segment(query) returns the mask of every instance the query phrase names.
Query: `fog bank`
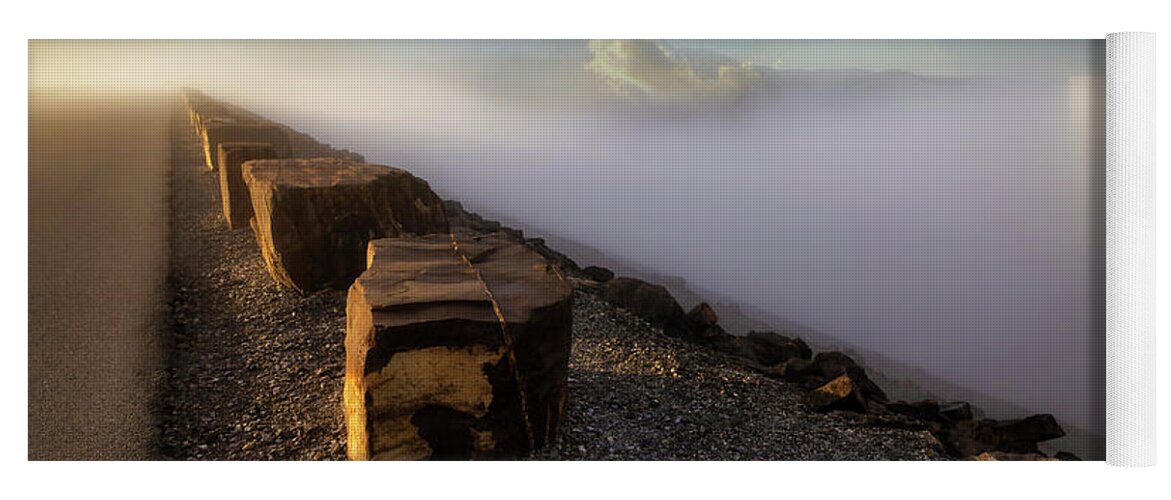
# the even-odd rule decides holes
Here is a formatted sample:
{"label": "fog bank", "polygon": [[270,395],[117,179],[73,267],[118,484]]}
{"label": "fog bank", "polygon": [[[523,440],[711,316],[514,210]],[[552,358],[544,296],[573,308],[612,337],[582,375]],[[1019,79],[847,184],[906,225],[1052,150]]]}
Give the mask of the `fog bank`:
{"label": "fog bank", "polygon": [[1012,59],[1019,45],[1053,57],[1011,64],[929,74],[898,69],[766,66],[686,43],[622,42],[487,42],[215,42],[150,48],[169,67],[166,82],[185,82],[380,163],[399,166],[427,179],[443,197],[461,200],[469,209],[515,221],[526,229],[587,245],[646,272],[683,278],[696,287],[926,373],[923,384],[939,392],[954,385],[1032,412],[1054,413],[1063,425],[1099,432],[1104,428],[1103,73],[1104,45],[1099,41],[1039,41],[987,48],[988,55]]}

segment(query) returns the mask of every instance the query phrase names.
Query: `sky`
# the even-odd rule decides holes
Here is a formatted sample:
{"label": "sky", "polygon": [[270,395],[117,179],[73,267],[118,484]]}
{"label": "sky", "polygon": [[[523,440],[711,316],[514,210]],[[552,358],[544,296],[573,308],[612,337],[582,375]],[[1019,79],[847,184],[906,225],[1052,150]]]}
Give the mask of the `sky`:
{"label": "sky", "polygon": [[1100,40],[809,40],[758,40],[732,41],[679,41],[671,43],[681,48],[710,51],[743,61],[776,69],[814,70],[852,68],[876,71],[904,71],[926,76],[952,77],[999,76],[1017,74],[1026,69],[1030,74],[1050,73],[1068,76],[1100,73],[1103,61],[1091,56],[1094,44],[1102,44]]}
{"label": "sky", "polygon": [[441,196],[460,200],[471,209],[517,223],[533,234],[573,240],[648,274],[676,276],[699,289],[921,371],[928,389],[952,391],[951,386],[1008,402],[996,417],[1019,416],[1019,409],[1056,414],[1062,423],[1099,432],[1104,426],[1102,250],[1104,40],[788,40],[782,41],[636,40],[554,41],[30,41],[30,86],[135,91],[190,85],[381,163],[402,167],[428,180]]}
{"label": "sky", "polygon": [[[483,73],[487,66],[506,67],[509,62],[522,65],[511,68],[527,74],[511,76],[557,82],[566,70],[580,69],[579,59],[605,60],[621,57],[626,69],[636,74],[639,69],[659,71],[685,60],[698,67],[709,61],[729,67],[748,66],[762,70],[808,70],[857,69],[872,71],[902,71],[930,77],[1078,76],[1101,75],[1104,62],[1093,56],[1105,46],[1103,40],[780,40],[462,41],[171,41],[31,40],[29,45],[30,82],[33,86],[74,85],[148,87],[221,81],[243,65],[261,71],[335,71],[374,77],[393,70],[444,71],[444,65],[458,63],[472,72]],[[674,78],[687,80],[686,74],[675,72]]]}

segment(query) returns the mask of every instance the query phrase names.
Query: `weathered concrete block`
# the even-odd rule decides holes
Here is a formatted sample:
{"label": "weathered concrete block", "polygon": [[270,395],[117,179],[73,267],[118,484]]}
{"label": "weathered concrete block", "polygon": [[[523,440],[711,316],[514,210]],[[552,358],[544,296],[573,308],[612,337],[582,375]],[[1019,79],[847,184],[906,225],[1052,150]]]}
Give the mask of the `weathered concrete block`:
{"label": "weathered concrete block", "polygon": [[494,238],[455,242],[450,236],[374,240],[369,244],[368,268],[350,288],[347,307],[346,366],[344,405],[348,434],[348,454],[351,459],[465,459],[515,457],[540,447],[556,438],[564,408],[572,323],[572,288],[543,257],[521,244]]}
{"label": "weathered concrete block", "polygon": [[242,175],[242,163],[252,160],[277,158],[277,153],[271,144],[247,142],[219,143],[218,152],[220,191],[224,215],[229,228],[233,230],[248,227],[253,212],[249,192]]}
{"label": "weathered concrete block", "polygon": [[288,140],[284,130],[277,125],[240,122],[222,119],[217,119],[204,122],[201,139],[204,147],[205,157],[209,169],[215,171],[218,167],[218,144],[226,142],[254,142],[271,144],[279,156],[288,156]]}
{"label": "weathered concrete block", "polygon": [[386,166],[352,163],[330,158],[256,160],[243,163],[243,177],[251,197],[254,215],[252,221],[254,231],[269,271],[276,281],[307,294],[329,288],[345,290],[364,269],[368,241],[379,238],[436,233],[448,233],[449,229],[442,202],[426,182],[402,170]]}

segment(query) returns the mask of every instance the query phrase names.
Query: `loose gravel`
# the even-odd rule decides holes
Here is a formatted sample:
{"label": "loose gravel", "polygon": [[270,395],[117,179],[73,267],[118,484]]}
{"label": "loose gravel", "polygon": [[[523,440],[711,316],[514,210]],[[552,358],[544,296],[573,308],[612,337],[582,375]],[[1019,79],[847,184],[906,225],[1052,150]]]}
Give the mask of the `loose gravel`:
{"label": "loose gravel", "polygon": [[164,390],[161,440],[164,456],[175,459],[270,460],[343,460],[345,432],[341,409],[344,362],[345,295],[339,292],[306,297],[279,287],[269,276],[252,233],[248,229],[228,231],[219,202],[217,177],[203,166],[195,138],[184,123],[176,123],[172,137],[185,143],[172,158],[171,197],[171,255],[172,329],[170,369]]}
{"label": "loose gravel", "polygon": [[570,399],[557,445],[539,453],[533,458],[563,460],[946,460],[938,441],[927,432],[875,427],[848,414],[814,414],[802,407],[803,392],[799,386],[763,376],[710,349],[671,338],[634,315],[583,292],[576,293],[573,348],[570,365]]}

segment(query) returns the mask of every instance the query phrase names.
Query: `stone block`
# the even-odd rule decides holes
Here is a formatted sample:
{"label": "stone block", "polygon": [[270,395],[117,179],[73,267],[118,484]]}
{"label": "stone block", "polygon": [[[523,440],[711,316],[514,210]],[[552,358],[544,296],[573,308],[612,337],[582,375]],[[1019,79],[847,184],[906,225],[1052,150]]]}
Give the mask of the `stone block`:
{"label": "stone block", "polygon": [[399,169],[378,165],[353,163],[331,158],[258,160],[245,162],[241,170],[252,201],[253,213],[252,226],[270,273],[276,281],[306,294],[328,289],[345,290],[365,268],[367,242],[381,238],[449,232],[442,202],[425,181]]}
{"label": "stone block", "polygon": [[284,130],[278,125],[243,122],[230,119],[216,119],[203,122],[201,140],[204,150],[207,167],[213,171],[218,169],[218,144],[228,142],[253,142],[270,144],[278,154],[283,157],[289,156],[288,151],[288,140]]}
{"label": "stone block", "polygon": [[252,160],[277,158],[277,153],[271,144],[247,142],[219,143],[218,150],[219,178],[220,192],[224,216],[230,229],[234,230],[248,227],[253,213],[250,195],[242,175],[242,163]]}
{"label": "stone block", "polygon": [[435,235],[418,238],[379,239],[369,243],[368,268],[350,288],[347,305],[346,362],[344,404],[348,436],[348,454],[351,459],[483,459],[519,457],[554,440],[565,408],[572,322],[572,288],[544,258],[524,245],[498,238],[470,239],[457,242],[450,236]]}

